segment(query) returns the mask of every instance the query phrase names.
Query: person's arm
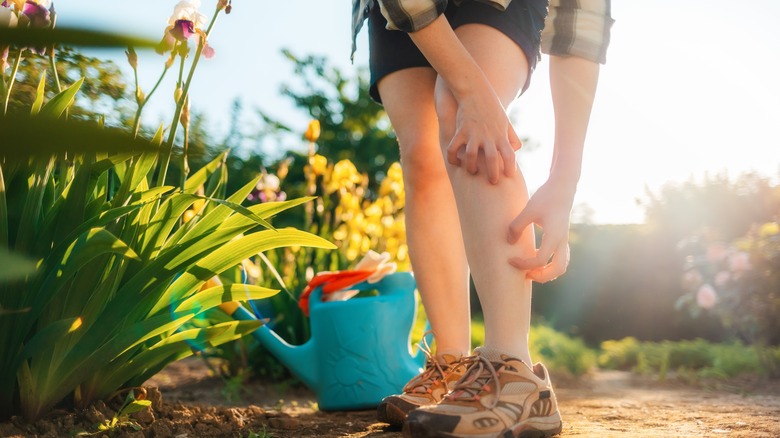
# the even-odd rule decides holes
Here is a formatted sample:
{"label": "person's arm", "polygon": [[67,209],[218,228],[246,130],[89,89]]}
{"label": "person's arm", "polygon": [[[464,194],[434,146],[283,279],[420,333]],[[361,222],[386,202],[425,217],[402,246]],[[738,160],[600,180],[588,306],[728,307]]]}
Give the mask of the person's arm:
{"label": "person's arm", "polygon": [[409,33],[414,42],[446,84],[458,104],[456,131],[450,144],[447,149],[448,160],[451,164],[460,166],[462,151],[466,169],[472,174],[476,174],[478,169],[477,164],[480,150],[484,153],[488,179],[494,184],[498,182],[502,167],[506,176],[512,176],[516,169],[514,152],[521,147],[521,143],[515,132],[499,99],[483,72],[460,41],[444,16],[439,16],[436,20],[418,31]]}
{"label": "person's arm", "polygon": [[543,229],[543,238],[535,257],[526,259],[516,258],[510,260],[511,264],[521,270],[528,270],[527,277],[538,282],[553,280],[564,273],[569,261],[569,221],[574,198],[581,171],[583,148],[598,80],[599,63],[579,57],[550,56],[550,84],[555,116],[555,140],[552,164],[549,178],[534,194],[525,208],[509,226],[509,243],[515,243],[524,229],[534,223]]}

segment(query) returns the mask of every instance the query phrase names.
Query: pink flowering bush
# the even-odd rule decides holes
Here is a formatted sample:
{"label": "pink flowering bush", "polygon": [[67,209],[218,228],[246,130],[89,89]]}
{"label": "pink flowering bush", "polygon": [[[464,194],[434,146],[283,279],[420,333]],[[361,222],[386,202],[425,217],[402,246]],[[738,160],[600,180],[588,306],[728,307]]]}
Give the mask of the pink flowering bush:
{"label": "pink flowering bush", "polygon": [[749,343],[763,345],[780,345],[780,319],[776,318],[780,310],[780,225],[776,222],[769,222],[752,228],[745,236],[729,244],[700,237],[688,239],[681,246],[686,256],[682,285],[685,292],[676,303],[677,309],[687,309],[694,318],[705,312],[710,312],[717,316],[726,328],[731,330],[734,335]]}

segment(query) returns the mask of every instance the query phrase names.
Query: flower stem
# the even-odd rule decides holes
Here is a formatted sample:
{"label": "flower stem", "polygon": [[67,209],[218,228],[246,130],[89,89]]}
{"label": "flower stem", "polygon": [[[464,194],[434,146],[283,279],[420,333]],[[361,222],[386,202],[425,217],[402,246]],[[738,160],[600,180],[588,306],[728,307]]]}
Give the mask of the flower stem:
{"label": "flower stem", "polygon": [[[180,53],[181,60],[179,72],[179,79],[177,82],[177,91],[180,87],[183,91],[176,102],[176,106],[167,141],[166,140],[164,151],[165,156],[159,173],[156,186],[160,186],[164,185],[171,159],[174,144],[181,114],[183,109],[189,83],[182,85],[183,72],[185,68],[186,53]],[[201,52],[200,45],[191,64],[189,77],[191,78]],[[182,190],[185,188],[182,185]],[[174,48],[176,51],[178,48]]]}
{"label": "flower stem", "polygon": [[[181,87],[183,91],[176,104],[176,108],[166,144],[165,153],[165,159],[158,175],[157,186],[163,185],[164,183],[171,157],[173,146],[175,140],[178,124],[185,102],[188,97],[188,92],[197,66],[206,43],[206,38],[201,38],[199,42],[186,80]],[[220,10],[217,8],[205,33],[207,37],[212,29],[218,17]],[[180,82],[182,78],[184,63],[184,56],[182,56],[182,68],[180,71]],[[182,184],[182,192],[185,186]]]}
{"label": "flower stem", "polygon": [[182,192],[184,189],[189,172],[189,168],[187,156],[188,152],[189,134],[189,123],[185,123],[183,127],[184,138],[182,154],[182,162],[181,177],[180,181]]}
{"label": "flower stem", "polygon": [[22,58],[23,49],[20,49],[16,58],[13,65],[12,72],[10,77],[8,86],[6,91],[6,95],[4,101],[4,105],[3,116],[7,113],[8,106],[12,89],[14,85],[19,66]]}
{"label": "flower stem", "polygon": [[[135,115],[134,119],[133,134],[135,138],[140,130],[141,115],[144,108],[146,104],[157,90],[167,73],[170,68],[166,65],[162,73],[158,79],[156,83],[149,93],[144,97],[143,101],[138,103],[138,108]],[[138,81],[137,70],[135,73],[136,93],[138,90]]]}
{"label": "flower stem", "polygon": [[49,58],[50,64],[57,89],[58,93],[62,92],[62,88],[58,73],[56,66],[56,62],[54,49],[52,48],[49,52]]}

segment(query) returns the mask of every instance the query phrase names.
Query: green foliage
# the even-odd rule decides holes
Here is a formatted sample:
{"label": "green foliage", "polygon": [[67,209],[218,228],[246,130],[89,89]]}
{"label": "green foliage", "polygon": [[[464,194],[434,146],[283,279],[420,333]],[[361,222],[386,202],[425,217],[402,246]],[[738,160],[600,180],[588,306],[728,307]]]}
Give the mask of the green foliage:
{"label": "green foliage", "polygon": [[[157,151],[160,145],[153,145],[146,139],[131,136],[124,130],[116,128],[102,127],[97,123],[87,121],[54,119],[43,112],[36,116],[10,115],[0,118],[0,130],[4,137],[0,146],[0,154],[8,158],[16,159],[33,155],[40,156],[45,156],[51,153],[52,141],[68,145],[68,151],[72,153],[95,153],[107,150],[105,145],[112,145],[111,150],[116,153],[132,153],[148,150]],[[79,90],[78,85],[65,90]],[[21,144],[25,144],[24,149],[17,146]]]}
{"label": "green foliage", "polygon": [[[56,50],[56,64],[57,74],[45,74],[45,82],[46,98],[50,98],[62,89],[68,87],[80,79],[84,79],[75,103],[69,108],[69,119],[98,121],[105,116],[109,125],[128,125],[132,112],[128,98],[128,87],[118,66],[112,62],[85,55],[69,47],[61,47]],[[21,60],[12,95],[8,107],[8,114],[28,114],[30,103],[35,101],[41,82],[42,72],[52,68],[49,56],[43,56],[26,52]],[[15,57],[18,53],[11,50],[9,58]]]}
{"label": "green foliage", "polygon": [[606,341],[602,343],[598,362],[601,367],[611,369],[631,370],[641,374],[657,374],[664,378],[673,371],[680,375],[692,375],[696,377],[713,377],[725,379],[741,375],[756,375],[773,376],[776,370],[765,366],[768,361],[762,360],[761,356],[774,357],[775,367],[780,361],[780,348],[774,347],[746,346],[740,342],[726,343],[711,343],[701,339],[681,341],[641,342],[631,336],[623,339]]}
{"label": "green foliage", "polygon": [[534,325],[531,329],[529,346],[533,357],[537,357],[549,368],[553,370],[565,370],[574,376],[585,374],[596,367],[596,353],[586,345],[581,339],[572,337],[557,331],[550,327],[542,325]]}
{"label": "green foliage", "polygon": [[[368,93],[369,88],[367,71],[361,68],[356,78],[351,78],[327,62],[326,58],[317,56],[299,57],[284,49],[283,54],[293,65],[294,74],[301,85],[285,84],[282,89],[282,94],[291,99],[296,106],[321,124],[321,134],[318,143],[318,153],[336,161],[347,159],[353,162],[360,172],[366,172],[373,180],[380,181],[392,163],[400,160],[397,143],[386,115],[381,106],[372,101]],[[260,113],[266,129],[265,135],[279,135],[295,131],[266,113]],[[303,175],[292,173],[288,178],[293,181],[303,181]]]}
{"label": "green foliage", "polygon": [[[189,84],[205,40],[201,40],[186,81],[180,80],[181,95],[167,142],[161,150],[165,132],[160,128],[151,142],[95,124],[85,125],[67,117],[84,82],[83,78],[46,100],[46,74],[42,74],[30,106],[34,118],[3,114],[0,146],[0,256],[26,269],[23,259],[35,261],[35,272],[11,273],[8,263],[0,267],[0,378],[0,411],[3,416],[19,413],[34,421],[62,401],[83,407],[98,399],[105,399],[121,387],[138,386],[172,361],[237,339],[259,327],[260,321],[226,321],[210,324],[198,323],[203,313],[225,302],[267,298],[278,291],[257,286],[229,284],[204,288],[207,281],[257,253],[291,245],[333,248],[331,242],[291,228],[272,229],[269,220],[280,212],[304,203],[306,199],[244,207],[240,205],[258,181],[253,180],[224,199],[227,172],[224,152],[191,175],[186,167],[187,125],[182,119],[185,134],[180,185],[164,186],[180,115],[187,115],[185,105]],[[2,76],[5,105],[10,101],[20,62],[18,57],[9,77]],[[113,420],[101,427],[109,431],[121,424],[123,416],[145,403],[128,403]],[[181,41],[175,54],[186,60],[189,48]],[[29,44],[24,32],[7,34]],[[105,38],[114,45],[128,40]]]}
{"label": "green foliage", "polygon": [[28,47],[49,47],[57,45],[99,48],[111,48],[131,46],[153,48],[157,45],[157,41],[137,37],[86,29],[74,28],[48,28],[20,27],[0,27],[0,41],[9,41],[19,46]]}
{"label": "green foliage", "polygon": [[105,436],[106,433],[112,434],[117,432],[123,428],[128,427],[136,431],[140,431],[143,427],[129,417],[131,414],[142,411],[152,406],[152,401],[143,399],[136,399],[134,391],[129,391],[122,405],[112,417],[111,419],[107,419],[102,423],[96,425],[97,430],[93,433],[85,432],[81,432],[74,435],[79,437],[90,436]]}
{"label": "green foliage", "polygon": [[[251,216],[223,203],[208,201],[202,213],[184,226],[178,227],[182,212],[200,198],[186,192],[172,192],[170,187],[148,188],[147,175],[128,187],[126,200],[106,199],[108,170],[114,168],[120,193],[142,164],[143,156],[133,168],[127,163],[131,157],[97,159],[89,155],[75,157],[70,179],[60,180],[46,176],[54,160],[32,160],[28,172],[18,171],[9,184],[8,199],[10,205],[24,205],[19,209],[9,209],[10,217],[1,219],[10,225],[10,247],[41,261],[37,274],[22,281],[3,285],[0,295],[4,308],[19,311],[0,318],[0,328],[7,338],[2,345],[2,393],[19,395],[23,413],[33,419],[74,391],[78,406],[105,397],[124,385],[139,385],[169,362],[189,355],[196,350],[234,340],[257,327],[259,323],[234,321],[176,332],[186,322],[224,301],[266,298],[274,293],[266,288],[227,285],[197,293],[206,280],[258,252],[286,245],[310,245],[332,247],[328,242],[297,230],[287,229],[260,231],[244,235],[259,226],[253,215],[264,221],[277,212],[296,204],[292,202],[251,207]],[[197,172],[188,182],[199,179],[216,190],[222,175]],[[63,194],[57,199],[44,196],[48,187]],[[240,201],[254,185],[228,199]],[[25,181],[41,181],[24,190]]]}

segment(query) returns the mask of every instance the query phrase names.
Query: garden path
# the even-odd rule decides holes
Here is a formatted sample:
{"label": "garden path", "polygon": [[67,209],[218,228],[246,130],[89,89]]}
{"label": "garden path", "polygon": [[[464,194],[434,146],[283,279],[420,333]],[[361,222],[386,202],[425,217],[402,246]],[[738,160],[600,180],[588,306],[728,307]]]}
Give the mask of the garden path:
{"label": "garden path", "polygon": [[[620,371],[599,371],[587,377],[578,379],[558,379],[555,383],[560,407],[565,422],[562,436],[635,437],[697,437],[701,436],[748,437],[780,437],[780,382],[759,382],[747,380],[712,381],[684,384],[674,379],[660,381],[656,378],[642,377]],[[264,386],[258,383],[246,388],[243,402],[265,407],[268,422],[266,426],[270,436],[282,438],[308,436],[333,437],[373,437],[392,438],[401,437],[400,432],[390,430],[382,423],[376,423],[374,411],[342,412],[324,413],[312,408],[313,396],[306,390]],[[211,378],[186,386],[162,390],[166,400],[177,399],[187,404],[203,401],[212,404],[229,405],[217,389],[225,386]],[[176,370],[170,369],[157,377],[173,376]],[[186,369],[186,364],[179,364],[180,371]]]}
{"label": "garden path", "polygon": [[[699,381],[694,384],[684,384],[675,379],[660,381],[656,378],[642,377],[619,371],[599,371],[580,379],[566,379],[554,376],[559,403],[564,419],[563,437],[761,437],[780,437],[780,381],[733,380],[729,381]],[[298,437],[401,438],[401,432],[388,429],[386,424],[376,422],[374,410],[349,412],[320,412],[316,408],[314,395],[304,388],[253,382],[231,391],[222,380],[209,376],[207,367],[199,359],[188,359],[172,364],[148,382],[148,387],[159,387],[160,392],[149,390],[155,409],[133,415],[133,420],[144,429],[137,431],[127,427],[116,430],[113,436],[135,438],[180,437],[264,437],[287,438]],[[80,430],[96,432],[95,424],[112,417],[117,402],[99,403],[83,411],[59,410],[32,425],[18,419],[0,424],[0,437],[68,437]]]}

